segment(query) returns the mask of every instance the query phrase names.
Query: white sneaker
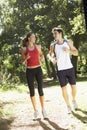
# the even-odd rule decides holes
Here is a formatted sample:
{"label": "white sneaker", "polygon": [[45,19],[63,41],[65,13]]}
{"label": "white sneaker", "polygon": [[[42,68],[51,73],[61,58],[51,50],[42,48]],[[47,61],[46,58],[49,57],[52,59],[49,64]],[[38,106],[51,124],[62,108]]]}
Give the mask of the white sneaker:
{"label": "white sneaker", "polygon": [[38,110],[34,111],[34,115],[33,119],[34,121],[38,119],[38,111],[36,111]]}
{"label": "white sneaker", "polygon": [[44,119],[47,119],[47,114],[45,110],[42,110],[42,114]]}
{"label": "white sneaker", "polygon": [[74,110],[77,110],[78,108],[78,106],[75,100],[72,101]]}
{"label": "white sneaker", "polygon": [[69,106],[67,106],[67,113],[70,114],[72,113],[71,107]]}

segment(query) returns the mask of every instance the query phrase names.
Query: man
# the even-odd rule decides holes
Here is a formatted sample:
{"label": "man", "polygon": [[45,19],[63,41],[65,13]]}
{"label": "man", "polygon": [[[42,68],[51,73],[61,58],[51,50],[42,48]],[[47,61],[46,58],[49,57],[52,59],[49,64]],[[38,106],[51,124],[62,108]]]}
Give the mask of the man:
{"label": "man", "polygon": [[[70,55],[78,56],[78,52],[76,48],[73,46],[73,42],[71,40],[67,40],[63,38],[63,30],[60,28],[53,28],[52,30],[53,36],[55,40],[56,41],[52,43],[50,47],[49,58],[51,61],[52,62],[55,64],[56,62],[57,68],[57,73],[60,85],[62,89],[62,94],[67,105],[67,109],[69,114],[71,113],[71,109],[70,105],[69,98],[67,90],[67,79],[71,87],[72,95],[72,101],[74,109],[76,110],[77,108],[76,99],[75,101],[76,95],[76,83],[74,69],[70,59]],[[54,56],[55,53],[56,58],[52,57]]]}

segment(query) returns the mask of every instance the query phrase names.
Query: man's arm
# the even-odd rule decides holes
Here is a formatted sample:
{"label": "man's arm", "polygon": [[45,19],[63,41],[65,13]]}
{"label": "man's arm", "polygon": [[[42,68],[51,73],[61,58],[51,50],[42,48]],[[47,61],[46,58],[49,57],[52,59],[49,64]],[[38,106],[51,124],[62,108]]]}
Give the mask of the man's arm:
{"label": "man's arm", "polygon": [[50,56],[52,56],[53,58],[54,54],[54,44],[51,44],[50,47],[50,51],[49,52]]}
{"label": "man's arm", "polygon": [[78,51],[73,44],[73,41],[72,40],[68,40],[68,44],[70,48],[69,50],[67,47],[64,47],[64,51],[65,51],[71,54],[71,55],[78,56]]}
{"label": "man's arm", "polygon": [[56,62],[57,62],[55,57],[54,56],[54,48],[55,50],[54,44],[51,44],[50,46],[50,50],[48,56],[49,60],[54,64],[56,64]]}
{"label": "man's arm", "polygon": [[76,56],[78,56],[78,51],[73,44],[73,41],[72,40],[68,40],[68,43],[70,47],[70,54]]}

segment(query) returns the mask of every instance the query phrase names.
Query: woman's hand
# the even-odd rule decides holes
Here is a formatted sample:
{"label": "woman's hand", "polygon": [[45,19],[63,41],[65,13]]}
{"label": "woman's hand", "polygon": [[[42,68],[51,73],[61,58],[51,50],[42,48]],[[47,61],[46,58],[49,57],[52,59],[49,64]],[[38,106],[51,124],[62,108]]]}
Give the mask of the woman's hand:
{"label": "woman's hand", "polygon": [[31,59],[30,58],[29,52],[26,56],[25,60]]}

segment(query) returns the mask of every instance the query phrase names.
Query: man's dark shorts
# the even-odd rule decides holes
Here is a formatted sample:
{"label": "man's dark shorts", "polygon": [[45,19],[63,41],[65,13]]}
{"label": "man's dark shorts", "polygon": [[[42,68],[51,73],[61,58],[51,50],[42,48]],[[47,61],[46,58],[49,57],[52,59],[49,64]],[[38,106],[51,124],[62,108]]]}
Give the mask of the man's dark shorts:
{"label": "man's dark shorts", "polygon": [[57,74],[59,81],[61,87],[66,86],[68,81],[71,85],[75,85],[76,84],[76,80],[75,75],[74,68],[71,68],[66,70],[62,70],[58,71],[57,69]]}

